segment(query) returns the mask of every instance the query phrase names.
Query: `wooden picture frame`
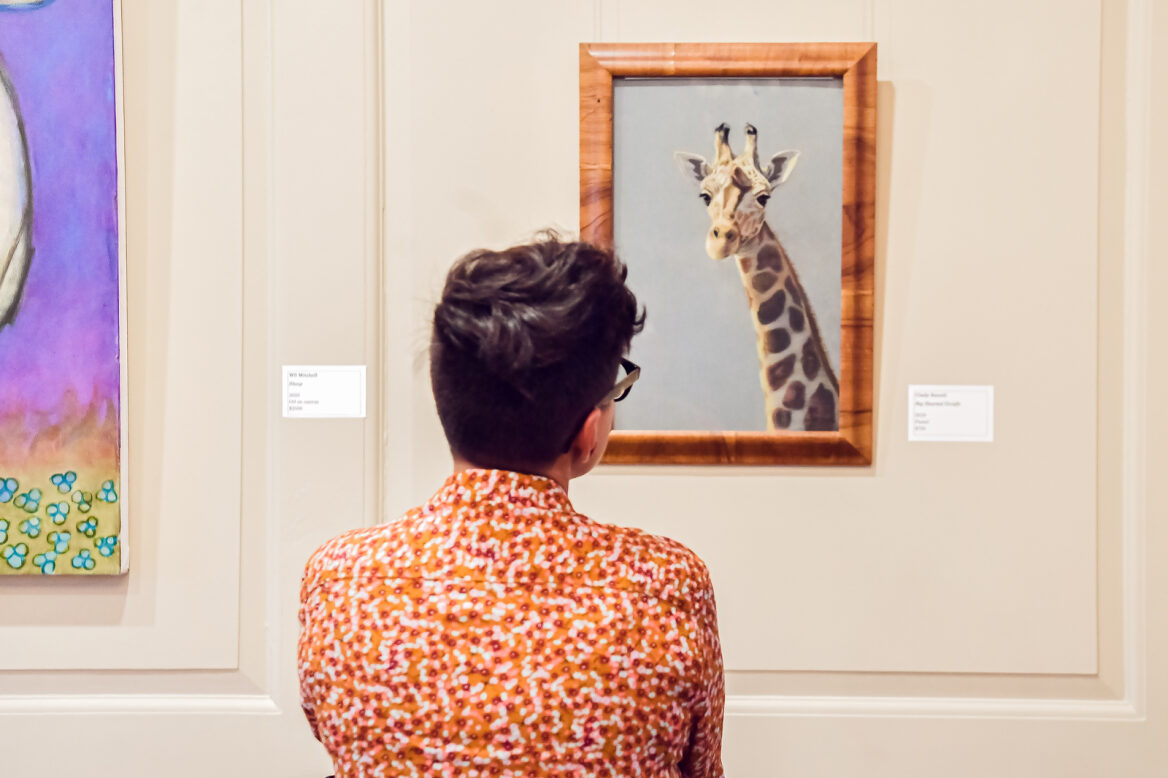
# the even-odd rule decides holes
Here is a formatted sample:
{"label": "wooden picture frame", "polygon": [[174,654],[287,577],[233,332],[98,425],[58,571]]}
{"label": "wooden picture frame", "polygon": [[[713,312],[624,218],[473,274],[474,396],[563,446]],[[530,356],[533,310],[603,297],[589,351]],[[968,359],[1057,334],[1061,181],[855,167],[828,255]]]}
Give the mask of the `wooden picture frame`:
{"label": "wooden picture frame", "polygon": [[707,464],[864,465],[872,462],[876,116],[876,45],[872,43],[682,44],[618,44],[582,43],[580,47],[580,238],[603,246],[614,245],[614,80],[645,78],[771,79],[828,77],[842,80],[842,240],[840,248],[840,320],[838,398],[838,429],[827,431],[614,431],[604,463]]}

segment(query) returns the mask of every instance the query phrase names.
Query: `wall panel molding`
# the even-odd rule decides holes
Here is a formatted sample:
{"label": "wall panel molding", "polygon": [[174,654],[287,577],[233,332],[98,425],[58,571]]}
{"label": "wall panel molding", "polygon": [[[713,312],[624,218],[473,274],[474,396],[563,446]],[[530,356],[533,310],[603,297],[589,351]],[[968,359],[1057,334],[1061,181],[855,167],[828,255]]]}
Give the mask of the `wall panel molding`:
{"label": "wall panel molding", "polygon": [[[0,674],[0,727],[17,748],[5,751],[4,774],[33,775],[46,769],[43,733],[66,727],[74,748],[54,751],[49,773],[85,773],[125,732],[134,732],[133,747],[118,752],[118,774],[192,776],[224,772],[223,754],[236,755],[228,774],[327,775],[331,766],[300,712],[296,677],[297,595],[304,562],[325,537],[377,520],[380,413],[375,403],[365,421],[291,423],[280,416],[279,365],[286,363],[367,363],[374,395],[380,394],[380,244],[379,0],[323,5],[312,0],[206,0],[123,0],[127,28],[127,111],[131,262],[141,273],[132,297],[131,343],[146,343],[146,359],[135,353],[147,415],[133,413],[145,442],[131,461],[149,467],[131,482],[161,497],[135,511],[135,527],[150,534],[136,545],[131,577],[86,590],[29,581],[56,591],[16,591],[24,610],[0,607],[0,663],[17,671]],[[40,667],[29,652],[49,641],[59,642],[73,664]],[[214,488],[213,497],[192,498],[173,487]],[[188,541],[191,527],[205,529],[206,543]],[[192,738],[214,748],[189,749]]]}
{"label": "wall panel molding", "polygon": [[1147,707],[1147,457],[1147,375],[1149,331],[1148,275],[1151,258],[1149,251],[1149,177],[1151,168],[1152,4],[1149,0],[1128,0],[1126,7],[1124,132],[1125,136],[1123,283],[1123,453],[1122,516],[1123,559],[1122,582],[1124,695],[1117,699],[1076,699],[894,696],[732,695],[727,697],[727,717],[786,717],[947,718],[1131,721],[1144,720]]}
{"label": "wall panel molding", "polygon": [[738,695],[727,698],[726,717],[788,717],[943,718],[1020,719],[1088,720],[1139,720],[1144,714],[1129,700],[1077,700],[1011,699],[955,697],[765,696]]}
{"label": "wall panel molding", "polygon": [[1147,659],[1147,417],[1147,371],[1149,332],[1149,301],[1147,292],[1150,260],[1149,180],[1151,168],[1152,34],[1152,0],[1127,0],[1125,143],[1124,252],[1124,404],[1123,431],[1123,599],[1125,691],[1128,700],[1141,713],[1146,709]]}
{"label": "wall panel molding", "polygon": [[126,695],[20,695],[0,696],[0,715],[30,716],[39,715],[94,715],[149,714],[172,715],[198,714],[203,715],[261,715],[281,713],[281,709],[272,697],[265,695],[213,695],[185,694],[161,695],[156,694]]}
{"label": "wall panel molding", "polygon": [[241,487],[243,215],[241,126],[241,0],[212,0],[203,5],[121,2],[124,97],[128,327],[129,425],[127,501],[133,511],[129,529],[135,558],[127,576],[107,580],[29,579],[4,582],[0,627],[0,670],[143,669],[232,669],[238,666]]}

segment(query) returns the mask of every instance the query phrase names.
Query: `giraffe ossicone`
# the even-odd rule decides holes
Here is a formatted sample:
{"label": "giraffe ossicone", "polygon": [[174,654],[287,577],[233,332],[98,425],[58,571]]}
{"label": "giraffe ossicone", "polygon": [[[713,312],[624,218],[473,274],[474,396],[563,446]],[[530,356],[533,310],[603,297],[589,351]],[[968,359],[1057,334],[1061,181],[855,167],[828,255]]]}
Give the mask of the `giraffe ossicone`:
{"label": "giraffe ossicone", "polygon": [[799,156],[799,151],[782,151],[772,155],[765,165],[760,164],[756,127],[746,124],[744,153],[735,156],[729,144],[730,128],[724,122],[715,129],[715,154],[712,161],[693,153],[675,152],[675,159],[684,176],[695,183],[711,221],[704,245],[711,260],[734,259],[745,291],[756,336],[767,426],[771,430],[826,431],[838,429],[839,384],[826,352],[811,304],[785,249],[766,221],[766,205],[775,187],[781,185],[791,175]]}

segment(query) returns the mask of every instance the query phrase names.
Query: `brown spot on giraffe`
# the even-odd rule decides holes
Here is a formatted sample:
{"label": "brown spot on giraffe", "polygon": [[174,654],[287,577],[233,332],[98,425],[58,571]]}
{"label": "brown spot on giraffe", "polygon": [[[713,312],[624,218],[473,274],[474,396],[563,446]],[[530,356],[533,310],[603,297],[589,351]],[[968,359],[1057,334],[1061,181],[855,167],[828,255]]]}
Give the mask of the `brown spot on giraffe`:
{"label": "brown spot on giraffe", "polygon": [[748,256],[741,256],[738,258],[739,266],[743,273],[749,273],[751,270],[751,258]]}
{"label": "brown spot on giraffe", "polygon": [[753,289],[758,292],[764,292],[773,286],[778,281],[778,275],[770,271],[764,271],[756,274],[753,278],[751,282]]}
{"label": "brown spot on giraffe", "polygon": [[776,390],[782,387],[791,376],[794,370],[796,359],[796,354],[791,354],[783,359],[770,365],[767,369],[766,373],[768,384],[771,390]]}
{"label": "brown spot on giraffe", "polygon": [[820,359],[815,347],[815,343],[813,339],[809,339],[805,341],[802,353],[802,363],[803,371],[808,380],[814,380],[818,374],[821,366]]}
{"label": "brown spot on giraffe", "polygon": [[805,321],[803,312],[799,309],[792,306],[789,311],[789,321],[791,329],[795,332],[801,332],[804,327]]}
{"label": "brown spot on giraffe", "polygon": [[785,281],[786,288],[795,300],[799,300],[799,290],[793,276],[789,275]]}
{"label": "brown spot on giraffe", "polygon": [[763,246],[759,251],[757,255],[757,269],[769,269],[777,272],[781,272],[783,268],[781,254],[774,245],[769,244]]}
{"label": "brown spot on giraffe", "polygon": [[788,429],[792,420],[792,415],[790,411],[783,408],[774,409],[772,416],[772,420],[775,428],[782,429]]}
{"label": "brown spot on giraffe", "polygon": [[782,314],[786,304],[786,293],[781,289],[759,305],[757,316],[758,320],[761,325],[766,325],[771,323],[778,319]]}
{"label": "brown spot on giraffe", "polygon": [[822,382],[812,395],[809,402],[804,424],[806,430],[817,431],[834,430],[838,428],[836,417],[835,401],[833,393]]}
{"label": "brown spot on giraffe", "polygon": [[767,331],[765,338],[765,347],[767,352],[775,354],[779,354],[788,348],[791,342],[791,337],[787,330],[783,328],[775,328]]}
{"label": "brown spot on giraffe", "polygon": [[788,386],[783,398],[782,403],[784,407],[796,410],[803,408],[805,401],[805,387],[803,383],[799,381],[792,381]]}

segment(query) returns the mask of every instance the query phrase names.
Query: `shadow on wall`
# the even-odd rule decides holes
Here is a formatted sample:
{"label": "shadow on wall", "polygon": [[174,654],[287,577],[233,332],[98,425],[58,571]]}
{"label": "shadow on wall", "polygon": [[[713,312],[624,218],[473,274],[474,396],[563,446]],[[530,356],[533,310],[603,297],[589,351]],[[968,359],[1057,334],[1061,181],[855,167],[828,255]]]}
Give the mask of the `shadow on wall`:
{"label": "shadow on wall", "polygon": [[[904,340],[904,316],[889,317],[888,310],[905,311],[910,294],[914,263],[917,259],[915,248],[921,202],[923,170],[928,161],[932,102],[928,87],[920,82],[902,80],[896,83],[879,80],[877,96],[877,136],[875,286],[875,301],[873,379],[876,395],[873,404],[873,430],[876,446],[876,471],[885,458],[879,454],[882,445],[881,409],[895,407],[901,400],[898,387],[892,387],[888,396],[882,396],[882,378],[886,365],[895,365],[899,355],[898,344]],[[896,202],[899,246],[894,277],[889,277],[888,251],[890,214],[894,196],[891,172],[897,170]],[[901,148],[911,149],[920,164],[893,166],[894,137],[900,133]],[[882,430],[892,435],[905,434],[897,430]]]}

